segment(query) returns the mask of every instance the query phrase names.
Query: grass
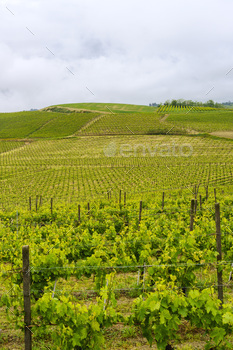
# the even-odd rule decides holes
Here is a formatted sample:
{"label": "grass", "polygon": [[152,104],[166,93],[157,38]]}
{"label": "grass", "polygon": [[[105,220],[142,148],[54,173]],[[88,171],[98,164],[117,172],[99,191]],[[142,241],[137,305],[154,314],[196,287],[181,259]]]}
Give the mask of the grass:
{"label": "grass", "polygon": [[142,105],[121,104],[117,103],[73,103],[71,104],[63,104],[58,106],[61,107],[67,107],[75,109],[87,110],[91,110],[111,113],[111,111],[115,113],[123,113],[142,112],[146,112],[150,113],[156,110],[156,108],[148,106]]}

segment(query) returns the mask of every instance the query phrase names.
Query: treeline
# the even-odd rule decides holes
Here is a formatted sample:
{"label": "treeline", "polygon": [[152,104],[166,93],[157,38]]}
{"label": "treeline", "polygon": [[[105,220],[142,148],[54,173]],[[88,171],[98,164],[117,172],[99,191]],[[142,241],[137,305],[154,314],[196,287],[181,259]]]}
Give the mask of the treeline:
{"label": "treeline", "polygon": [[229,102],[222,102],[222,105],[226,106],[224,105],[228,106],[232,106],[233,104],[233,102],[231,101],[227,101]]}
{"label": "treeline", "polygon": [[175,99],[171,100],[167,100],[163,103],[158,104],[154,103],[149,104],[149,106],[155,106],[159,107],[163,105],[166,106],[176,106],[181,107],[192,106],[207,107],[222,108],[224,107],[223,104],[215,102],[212,100],[208,100],[207,102],[203,102],[188,100],[180,99],[176,100]]}

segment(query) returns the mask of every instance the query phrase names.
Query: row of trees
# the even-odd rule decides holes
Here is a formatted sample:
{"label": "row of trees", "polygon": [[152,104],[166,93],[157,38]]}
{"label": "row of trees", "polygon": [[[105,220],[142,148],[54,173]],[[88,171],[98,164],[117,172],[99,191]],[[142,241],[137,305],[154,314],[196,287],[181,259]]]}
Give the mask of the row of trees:
{"label": "row of trees", "polygon": [[213,100],[209,100],[206,102],[201,102],[189,100],[180,99],[176,100],[174,99],[172,100],[167,100],[163,103],[158,104],[154,103],[149,104],[149,106],[158,106],[158,107],[162,105],[169,106],[176,106],[180,107],[191,106],[197,106],[210,107],[221,108],[224,106],[220,103],[214,102]]}

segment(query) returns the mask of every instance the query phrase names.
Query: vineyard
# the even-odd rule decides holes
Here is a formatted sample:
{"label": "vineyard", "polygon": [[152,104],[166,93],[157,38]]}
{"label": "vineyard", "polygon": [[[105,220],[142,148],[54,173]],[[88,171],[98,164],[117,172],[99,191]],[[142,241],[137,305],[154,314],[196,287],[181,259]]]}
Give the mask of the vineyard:
{"label": "vineyard", "polygon": [[166,105],[162,105],[157,109],[157,113],[162,113],[167,112],[165,113],[176,112],[186,113],[193,112],[200,112],[217,111],[219,110],[213,107],[208,107],[190,106],[178,106]]}
{"label": "vineyard", "polygon": [[106,199],[109,191],[116,195],[120,189],[126,191],[130,197],[142,193],[164,191],[180,188],[186,188],[198,184],[202,186],[228,184],[232,184],[232,143],[227,140],[216,140],[211,138],[168,135],[145,136],[127,135],[129,136],[101,137],[85,137],[29,142],[18,142],[0,141],[0,148],[1,152],[0,157],[1,161],[0,166],[1,192],[0,205],[4,210],[16,207],[28,208],[30,196],[35,204],[36,197],[42,197],[42,202],[48,202],[52,198],[58,202],[76,202],[80,200],[90,199],[94,197]]}
{"label": "vineyard", "polygon": [[106,112],[104,104],[50,106],[48,110],[4,114],[0,114],[0,252],[0,316],[1,322],[0,349],[32,349],[48,349],[96,349],[159,349],[164,350],[233,349],[233,290],[232,272],[233,256],[233,140],[210,135],[215,131],[232,131],[233,119],[231,110],[173,111],[164,117],[164,111],[148,112],[146,106],[106,105],[113,110]]}
{"label": "vineyard", "polygon": [[[117,203],[110,195],[108,200],[104,200],[68,206],[41,207],[36,211],[15,211],[1,214],[1,247],[2,311],[6,309],[10,325],[23,330],[22,265],[22,246],[30,245],[30,260],[32,319],[31,327],[34,349],[87,349],[92,347],[96,349],[117,349],[119,346],[129,350],[134,338],[138,338],[138,348],[144,343],[142,335],[152,344],[156,344],[159,349],[168,348],[189,343],[188,339],[194,332],[199,334],[199,346],[210,348],[214,346],[218,349],[232,348],[231,335],[233,322],[232,303],[232,283],[230,279],[232,256],[232,236],[233,224],[232,217],[233,197],[228,195],[230,188],[215,192],[216,198],[220,203],[221,213],[222,250],[223,258],[218,267],[216,245],[215,203],[214,191],[195,189],[189,190],[179,190],[168,195],[146,196],[142,202],[127,199],[123,192],[119,195]],[[223,272],[224,309],[219,309],[220,302],[217,298],[217,267]],[[190,198],[197,196],[197,200],[192,220],[190,220]],[[125,343],[112,342],[110,334],[121,336]],[[6,335],[10,333],[6,326],[1,342],[10,342]],[[182,328],[186,336],[182,340]]]}

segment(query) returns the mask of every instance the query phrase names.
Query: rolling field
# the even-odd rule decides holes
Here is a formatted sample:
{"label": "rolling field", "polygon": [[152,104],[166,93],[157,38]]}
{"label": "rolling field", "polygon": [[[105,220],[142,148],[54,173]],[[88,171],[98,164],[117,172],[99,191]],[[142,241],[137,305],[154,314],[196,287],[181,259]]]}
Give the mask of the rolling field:
{"label": "rolling field", "polygon": [[[152,113],[153,107],[115,104],[72,104],[50,107],[42,111],[0,114],[0,319],[1,323],[0,348],[4,350],[24,349],[24,329],[32,334],[33,349],[75,350],[132,349],[186,350],[207,349],[224,350],[233,348],[233,286],[231,278],[233,257],[233,140],[221,136],[233,132],[232,110],[205,110],[197,111],[172,110]],[[23,294],[23,277],[30,273],[32,319],[25,328]],[[22,270],[22,248],[29,245],[30,269]],[[224,308],[220,308],[219,287],[222,287]],[[216,240],[219,236],[221,240],[221,260]],[[218,222],[218,206],[216,202],[220,203],[220,218]],[[222,234],[217,233],[219,221]],[[222,270],[222,281],[218,278]]]}

